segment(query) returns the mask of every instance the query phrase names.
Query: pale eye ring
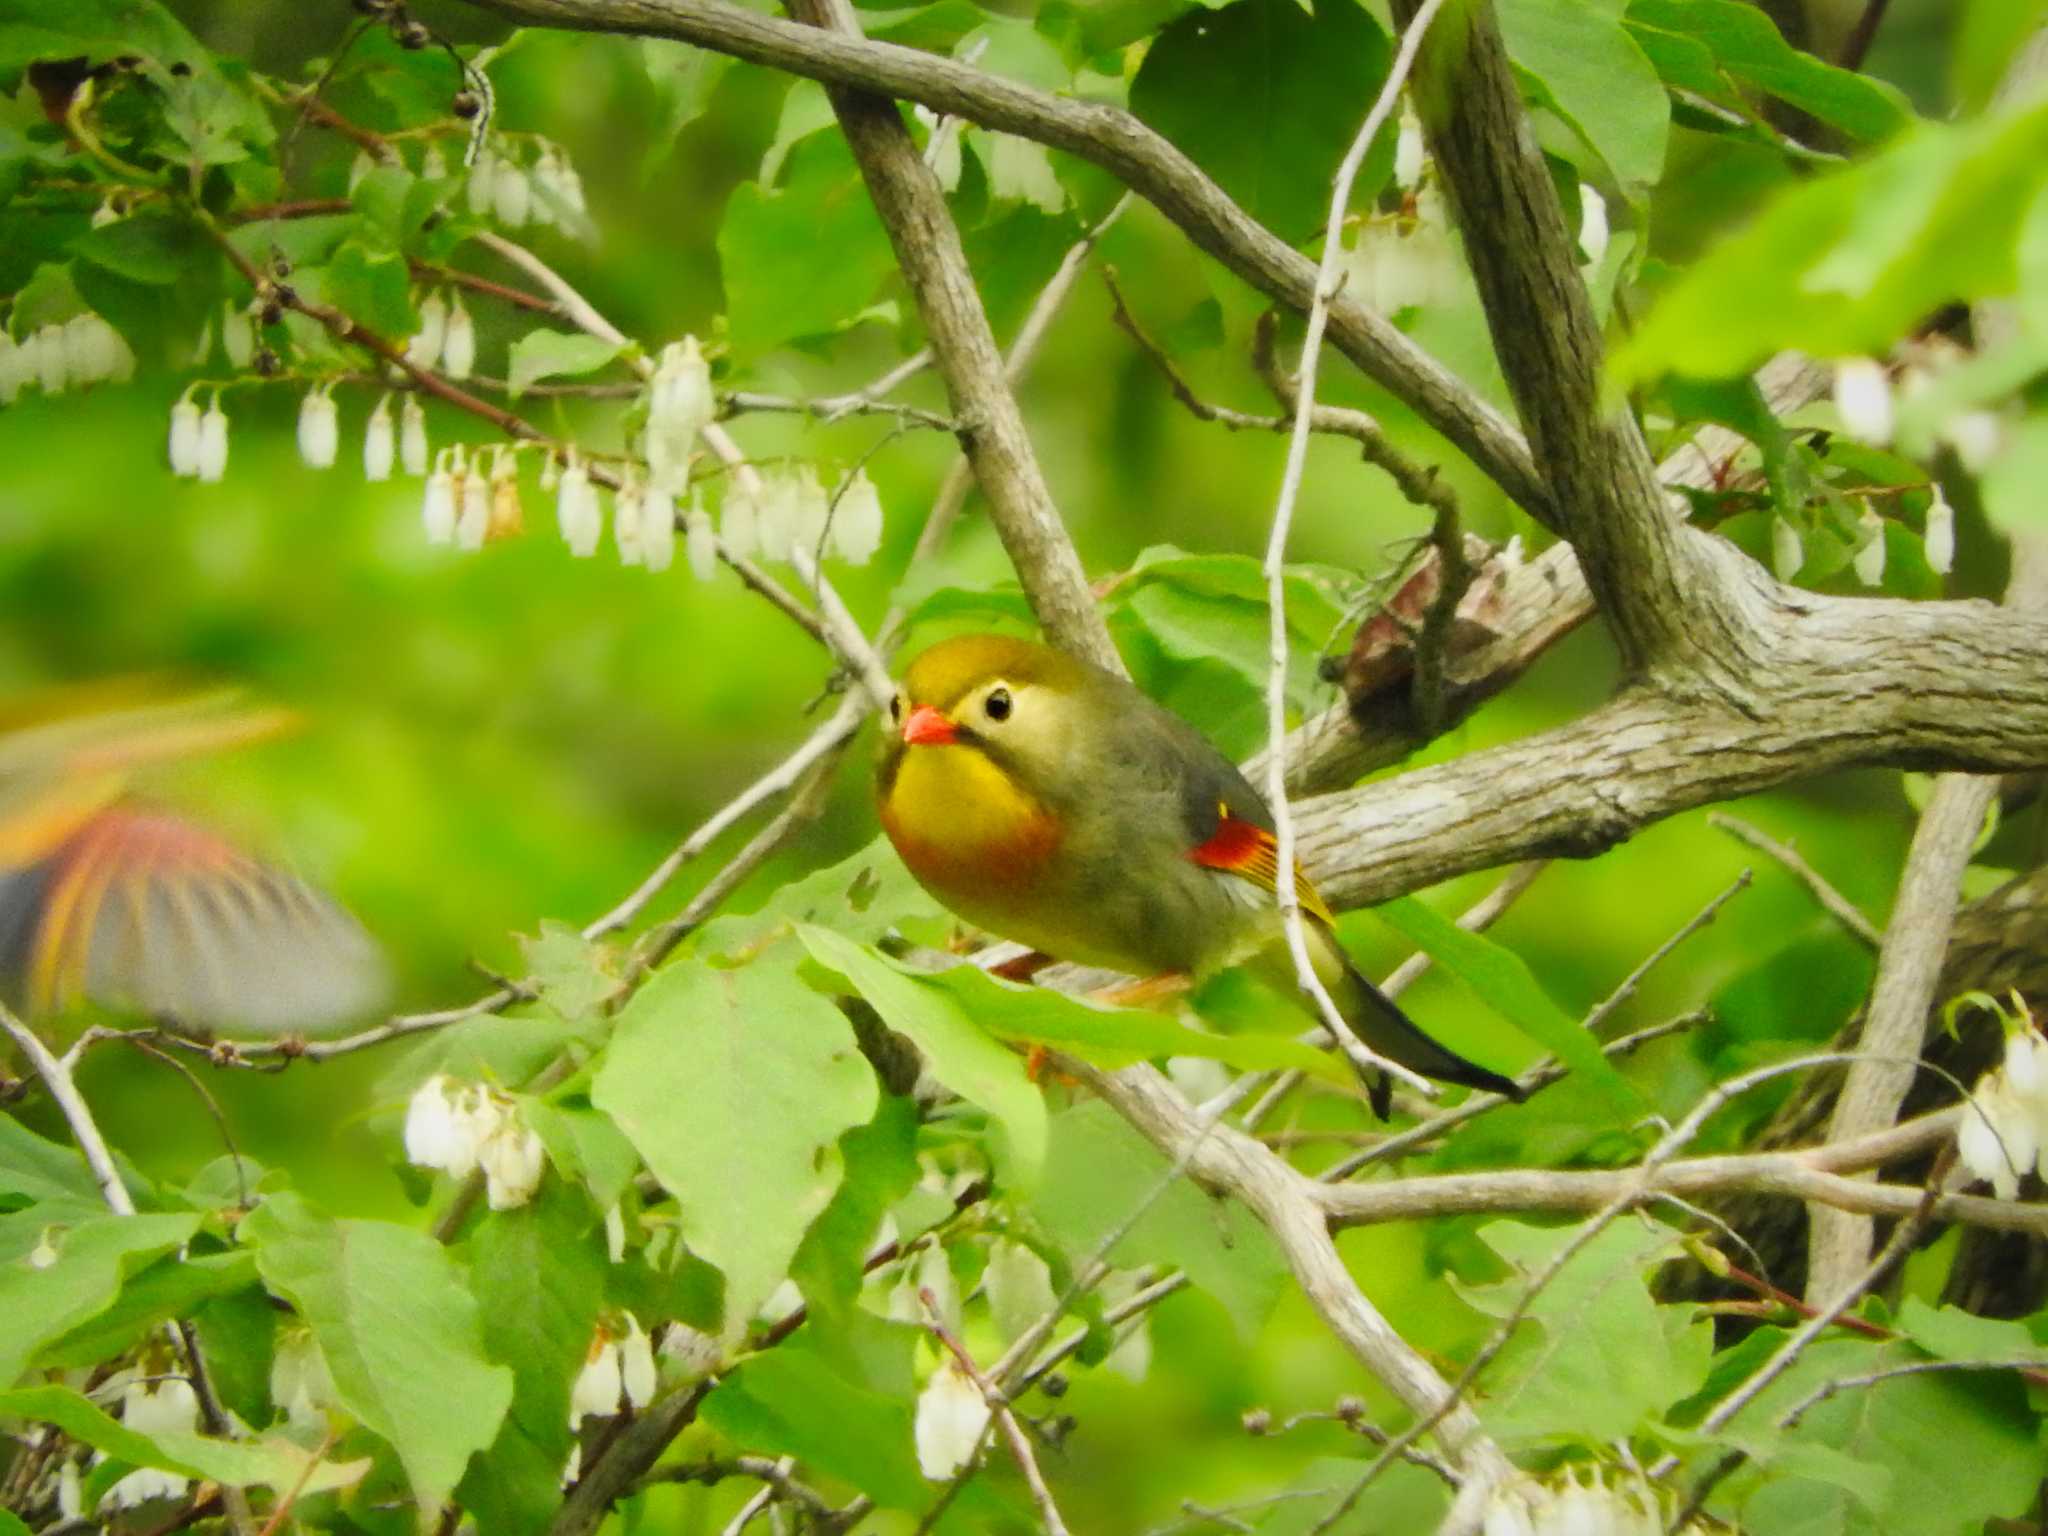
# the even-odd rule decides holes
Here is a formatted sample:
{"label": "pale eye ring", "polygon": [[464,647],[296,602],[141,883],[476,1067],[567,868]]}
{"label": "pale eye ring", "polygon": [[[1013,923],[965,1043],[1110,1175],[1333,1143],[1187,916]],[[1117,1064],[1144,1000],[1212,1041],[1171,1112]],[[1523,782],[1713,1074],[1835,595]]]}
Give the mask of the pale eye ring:
{"label": "pale eye ring", "polygon": [[1013,703],[1009,690],[998,686],[988,694],[983,705],[984,713],[992,720],[999,722],[1007,719],[1012,711]]}

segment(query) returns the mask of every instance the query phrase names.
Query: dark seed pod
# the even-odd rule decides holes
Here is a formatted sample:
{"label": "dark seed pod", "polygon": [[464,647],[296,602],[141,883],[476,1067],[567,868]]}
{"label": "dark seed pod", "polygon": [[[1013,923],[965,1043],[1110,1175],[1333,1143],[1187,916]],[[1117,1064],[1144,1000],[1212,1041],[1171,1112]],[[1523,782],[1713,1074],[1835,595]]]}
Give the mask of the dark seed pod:
{"label": "dark seed pod", "polygon": [[275,297],[277,302],[286,307],[295,307],[299,302],[299,297],[291,286],[279,283],[275,291]]}
{"label": "dark seed pod", "polygon": [[451,111],[457,118],[465,120],[473,120],[482,110],[482,101],[475,91],[465,88],[456,92],[451,102]]}
{"label": "dark seed pod", "polygon": [[1253,1436],[1263,1436],[1271,1431],[1272,1421],[1270,1412],[1262,1407],[1245,1411],[1242,1417],[1242,1427],[1247,1434]]}
{"label": "dark seed pod", "polygon": [[426,25],[415,20],[407,19],[395,24],[393,28],[394,39],[404,49],[417,51],[428,47],[432,41],[431,31]]}
{"label": "dark seed pod", "polygon": [[278,352],[267,346],[258,348],[253,356],[252,365],[256,373],[262,377],[273,377],[281,371],[282,364]]}
{"label": "dark seed pod", "polygon": [[272,276],[280,281],[290,276],[292,269],[289,259],[280,252],[272,256],[271,269]]}
{"label": "dark seed pod", "polygon": [[1063,1397],[1069,1389],[1069,1382],[1063,1374],[1054,1371],[1042,1378],[1038,1385],[1040,1390],[1048,1397],[1056,1399]]}
{"label": "dark seed pod", "polygon": [[265,327],[275,326],[281,322],[283,314],[283,305],[273,297],[266,301],[260,313],[260,323]]}

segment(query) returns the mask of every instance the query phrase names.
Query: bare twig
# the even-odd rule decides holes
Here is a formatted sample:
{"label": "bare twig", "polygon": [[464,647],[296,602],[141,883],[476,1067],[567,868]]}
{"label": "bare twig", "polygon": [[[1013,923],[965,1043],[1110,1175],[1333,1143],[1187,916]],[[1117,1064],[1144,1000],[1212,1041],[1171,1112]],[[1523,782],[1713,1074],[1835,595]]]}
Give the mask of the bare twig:
{"label": "bare twig", "polygon": [[1289,662],[1285,560],[1293,512],[1305,466],[1319,355],[1330,303],[1339,288],[1340,231],[1357,171],[1372,143],[1397,102],[1424,36],[1442,0],[1425,0],[1404,32],[1390,72],[1336,172],[1324,235],[1324,248],[1302,346],[1297,399],[1287,458],[1264,561],[1269,613],[1269,671],[1266,693],[1269,750],[1266,797],[1274,823],[1277,865],[1275,893],[1300,989],[1313,1002],[1339,1045],[1363,1071],[1397,1077],[1427,1097],[1435,1097],[1436,1087],[1418,1073],[1373,1051],[1351,1030],[1313,967],[1298,896],[1294,821],[1287,795],[1283,749],[1287,734],[1287,685]]}
{"label": "bare twig", "polygon": [[1790,846],[1773,838],[1751,823],[1727,813],[1717,811],[1707,814],[1708,823],[1778,862],[1805,886],[1821,906],[1833,916],[1854,936],[1874,950],[1880,947],[1883,937],[1869,919]]}
{"label": "bare twig", "polygon": [[931,1291],[922,1288],[918,1294],[929,1315],[928,1328],[950,1353],[962,1371],[982,1395],[995,1422],[1000,1428],[1038,1509],[1047,1536],[1067,1536],[1067,1529],[1030,1447],[1003,1393],[980,1370],[964,1347],[944,1323]]}
{"label": "bare twig", "polygon": [[[1950,775],[1940,778],[1909,850],[1901,887],[1879,956],[1878,972],[1858,1040],[1859,1048],[1872,1054],[1849,1065],[1830,1120],[1829,1140],[1845,1140],[1892,1123],[1912,1081],[1913,1069],[1892,1059],[1918,1055],[1940,975],[1958,899],[1959,883],[1998,788],[1995,778]],[[1817,1305],[1842,1290],[1868,1262],[1873,1229],[1869,1218],[1816,1206],[1810,1215],[1807,1301]]]}

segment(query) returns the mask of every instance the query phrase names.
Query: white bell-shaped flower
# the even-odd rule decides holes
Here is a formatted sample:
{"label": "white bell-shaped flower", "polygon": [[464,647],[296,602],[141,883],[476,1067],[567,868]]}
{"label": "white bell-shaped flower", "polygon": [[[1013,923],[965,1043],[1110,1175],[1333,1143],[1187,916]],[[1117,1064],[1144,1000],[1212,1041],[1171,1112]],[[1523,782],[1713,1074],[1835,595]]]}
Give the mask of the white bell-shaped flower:
{"label": "white bell-shaped flower", "polygon": [[591,482],[587,470],[573,455],[563,471],[557,490],[557,508],[558,526],[574,558],[587,558],[595,554],[603,533],[602,509],[596,486]]}
{"label": "white bell-shaped flower", "polygon": [[189,392],[175,402],[172,409],[168,437],[168,460],[172,473],[178,477],[195,478],[199,472],[202,419],[200,408]]}
{"label": "white bell-shaped flower", "polygon": [[430,545],[448,545],[454,542],[458,514],[456,481],[453,472],[447,466],[447,453],[445,449],[425,483],[422,505],[422,521],[426,539]]}
{"label": "white bell-shaped flower", "polygon": [[1394,166],[1395,185],[1404,192],[1414,189],[1421,182],[1426,158],[1426,148],[1421,122],[1411,106],[1404,101],[1397,133]]}
{"label": "white bell-shaped flower", "polygon": [[442,370],[450,379],[467,380],[474,371],[477,342],[474,320],[458,292],[450,296],[441,353]]}
{"label": "white bell-shaped flower", "polygon": [[623,1387],[620,1348],[600,1323],[583,1367],[573,1383],[569,1413],[569,1424],[572,1429],[578,1428],[584,1418],[609,1416],[618,1413]]}
{"label": "white bell-shaped flower", "polygon": [[404,352],[405,361],[419,369],[432,369],[442,356],[448,328],[449,312],[447,301],[438,291],[427,293],[418,306],[419,328],[407,342]]}
{"label": "white bell-shaped flower", "polygon": [[647,1407],[653,1400],[658,1384],[658,1375],[651,1342],[633,1315],[625,1314],[626,1333],[619,1343],[621,1390],[626,1404],[636,1409]]}
{"label": "white bell-shaped flower", "polygon": [[629,472],[615,492],[613,527],[615,546],[621,565],[631,567],[643,565],[642,534],[642,511],[645,491],[636,474]]}
{"label": "white bell-shaped flower", "polygon": [[201,419],[195,473],[202,483],[217,483],[224,477],[229,455],[228,419],[221,407],[219,396],[216,392]]}
{"label": "white bell-shaped flower", "polygon": [[1833,386],[1833,398],[1845,432],[1859,441],[1874,446],[1888,446],[1894,433],[1894,411],[1892,389],[1883,364],[1871,357],[1849,357],[1837,362]]}
{"label": "white bell-shaped flower", "polygon": [[795,479],[795,508],[792,552],[799,550],[814,558],[821,555],[831,511],[831,499],[823,487],[816,466],[806,463],[798,469]]}
{"label": "white bell-shaped flower", "polygon": [[688,335],[664,348],[647,394],[646,453],[653,481],[675,491],[687,483],[689,461],[699,432],[716,417],[717,407],[709,367],[696,336]]}
{"label": "white bell-shaped flower", "polygon": [[329,1413],[339,1402],[327,1361],[310,1329],[300,1327],[281,1330],[274,1355],[270,1377],[271,1402],[284,1413],[291,1428],[305,1434],[324,1435],[329,1427]]}
{"label": "white bell-shaped flower", "polygon": [[732,559],[749,559],[759,552],[759,500],[739,478],[735,477],[730,483],[721,507],[719,532],[726,550]]}
{"label": "white bell-shaped flower", "polygon": [[473,552],[482,548],[488,533],[490,521],[490,488],[480,460],[458,476],[457,494],[458,512],[455,541],[458,548],[466,552]]}
{"label": "white bell-shaped flower", "polygon": [[65,345],[63,326],[54,323],[40,327],[33,336],[33,351],[37,385],[46,395],[53,395],[63,392],[70,382],[68,349]]}
{"label": "white bell-shaped flower", "polygon": [[257,344],[255,320],[246,307],[231,300],[224,304],[220,327],[220,332],[223,354],[232,367],[239,371],[247,369],[253,360]]}
{"label": "white bell-shaped flower", "polygon": [[917,1400],[914,1423],[914,1437],[920,1468],[928,1479],[943,1481],[954,1477],[973,1457],[990,1419],[990,1408],[981,1391],[950,1356],[941,1362]]}
{"label": "white bell-shaped flower", "polygon": [[1931,569],[1940,574],[1948,574],[1953,568],[1955,546],[1954,512],[1937,486],[1926,515],[1923,539],[1925,556]]}
{"label": "white bell-shaped flower", "polygon": [[492,206],[498,162],[497,156],[489,146],[485,145],[478,152],[468,171],[468,177],[465,188],[465,205],[469,213],[478,217],[487,216]]}
{"label": "white bell-shaped flower", "polygon": [[708,581],[716,575],[718,561],[717,539],[709,514],[705,509],[700,492],[694,492],[686,518],[685,541],[687,563],[693,575],[700,581]]}
{"label": "white bell-shaped flower", "polygon": [[479,1149],[479,1164],[486,1176],[487,1200],[491,1210],[515,1209],[529,1202],[539,1186],[546,1164],[544,1147],[538,1136],[525,1125],[515,1106],[502,1106],[493,1130]]}
{"label": "white bell-shaped flower", "polygon": [[784,468],[763,474],[756,509],[755,535],[761,559],[774,561],[787,561],[797,536],[801,497],[796,477]]}
{"label": "white bell-shaped flower", "polygon": [[1608,207],[1604,196],[1590,184],[1580,184],[1581,218],[1578,241],[1586,267],[1598,267],[1606,252],[1610,241],[1610,229]]}
{"label": "white bell-shaped flower", "polygon": [[836,555],[850,564],[864,565],[878,549],[883,535],[884,517],[878,493],[863,467],[856,471],[840,491],[831,524],[831,544]]}
{"label": "white bell-shaped flower", "polygon": [[1882,584],[1886,560],[1886,535],[1884,523],[1874,509],[1866,505],[1858,520],[1859,544],[1851,563],[1862,585],[1874,587]]}
{"label": "white bell-shaped flower", "polygon": [[390,407],[390,397],[388,393],[379,399],[367,420],[363,445],[363,467],[366,480],[373,482],[387,482],[392,474],[396,457],[396,433]]}
{"label": "white bell-shaped flower", "polygon": [[429,472],[430,454],[424,410],[416,394],[405,395],[400,414],[399,445],[400,462],[406,474],[415,477],[423,477]]}
{"label": "white bell-shaped flower", "polygon": [[324,470],[333,467],[338,455],[339,439],[338,408],[327,388],[315,386],[302,398],[297,425],[297,445],[303,461],[311,468]]}
{"label": "white bell-shaped flower", "polygon": [[496,162],[491,185],[491,212],[498,222],[509,228],[521,228],[528,222],[532,208],[531,187],[525,170],[509,158],[500,157]]}

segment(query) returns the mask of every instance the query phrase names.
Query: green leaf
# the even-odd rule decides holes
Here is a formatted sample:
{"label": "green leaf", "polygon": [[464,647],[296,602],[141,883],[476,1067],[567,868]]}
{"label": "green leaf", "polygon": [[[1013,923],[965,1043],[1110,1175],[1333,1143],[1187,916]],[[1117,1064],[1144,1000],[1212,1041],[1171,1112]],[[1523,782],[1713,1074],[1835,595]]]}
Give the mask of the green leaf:
{"label": "green leaf", "polygon": [[[1380,25],[1350,0],[1324,0],[1311,15],[1292,0],[1240,0],[1218,11],[1193,10],[1166,27],[1149,47],[1130,89],[1130,109],[1186,153],[1254,217],[1292,244],[1318,233],[1327,217],[1334,173],[1390,65],[1392,47]],[[1358,201],[1374,196],[1391,166],[1391,126],[1355,186]]]}
{"label": "green leaf", "polygon": [[802,923],[797,934],[816,962],[838,975],[873,1006],[889,1027],[910,1038],[926,1056],[928,1070],[949,1089],[993,1115],[1004,1133],[997,1150],[1013,1185],[1027,1186],[1035,1182],[1046,1151],[1046,1113],[1043,1097],[1028,1077],[1023,1059],[996,1041],[947,996],[900,971],[877,954],[842,935]]}
{"label": "green leaf", "polygon": [[1144,1206],[1144,1212],[1107,1257],[1118,1268],[1149,1263],[1185,1269],[1191,1281],[1221,1304],[1245,1339],[1255,1335],[1287,1284],[1287,1265],[1270,1233],[1241,1205],[1208,1196],[1184,1176],[1165,1182],[1170,1163],[1105,1104],[1090,1101],[1058,1115],[1042,1187],[1029,1200],[1029,1210],[1074,1258],[1093,1253],[1098,1244]]}
{"label": "green leaf", "polygon": [[[1482,1412],[1490,1429],[1501,1436],[1526,1440],[1574,1437],[1596,1445],[1630,1437],[1660,1419],[1671,1404],[1697,1390],[1706,1379],[1712,1352],[1712,1323],[1685,1310],[1677,1327],[1666,1328],[1669,1311],[1655,1305],[1644,1276],[1679,1251],[1679,1235],[1663,1225],[1626,1217],[1603,1228],[1540,1292],[1489,1376],[1489,1391]],[[1514,1272],[1505,1281],[1479,1286],[1453,1283],[1466,1301],[1495,1318],[1508,1316],[1533,1278],[1582,1228],[1539,1228],[1512,1221],[1496,1221],[1479,1228],[1479,1236]]]}
{"label": "green leaf", "polygon": [[1644,1113],[1645,1102],[1602,1052],[1597,1041],[1549,997],[1519,955],[1483,935],[1469,932],[1415,898],[1406,896],[1372,908],[1373,914],[1422,950],[1503,1019],[1555,1056],[1601,1092],[1619,1115],[1632,1117]]}
{"label": "green leaf", "polygon": [[912,1449],[912,1414],[909,1404],[850,1381],[812,1350],[784,1346],[747,1359],[707,1396],[700,1411],[703,1420],[741,1448],[769,1455],[793,1455],[806,1464],[856,1486],[880,1503],[900,1508],[922,1508],[933,1492],[920,1474]]}
{"label": "green leaf", "polygon": [[586,940],[575,926],[551,919],[541,921],[539,934],[518,936],[527,975],[539,990],[542,1001],[563,1020],[581,1024],[595,1019],[604,1003],[618,991],[617,953],[611,946]]}
{"label": "green leaf", "polygon": [[[189,1240],[200,1225],[198,1214],[81,1215],[69,1202],[54,1207],[38,1206],[0,1219],[0,1250],[20,1255],[0,1264],[0,1384],[14,1382],[45,1346],[107,1310],[115,1302],[127,1276]],[[54,1261],[37,1268],[29,1250],[44,1239],[56,1254]]]}
{"label": "green leaf", "polygon": [[191,1478],[204,1478],[232,1486],[263,1485],[282,1490],[298,1487],[304,1478],[303,1493],[318,1493],[360,1480],[371,1464],[367,1458],[349,1462],[317,1462],[309,1452],[280,1435],[229,1441],[187,1432],[163,1431],[146,1436],[125,1427],[79,1393],[63,1386],[42,1386],[0,1393],[0,1413],[55,1425],[74,1438],[132,1466],[157,1468]]}
{"label": "green leaf", "polygon": [[269,1287],[291,1300],[311,1328],[329,1365],[342,1406],[396,1449],[420,1509],[440,1509],[474,1453],[491,1443],[512,1399],[513,1373],[484,1354],[478,1306],[450,1255],[427,1234],[381,1221],[329,1219],[295,1195],[274,1195],[243,1221],[240,1233],[255,1247],[259,1269]]}
{"label": "green leaf", "polygon": [[1513,63],[1542,83],[1550,104],[1610,169],[1617,184],[1633,198],[1657,180],[1662,173],[1669,122],[1669,100],[1654,68],[1617,17],[1618,3],[1596,5],[1585,0],[1503,0],[1498,8],[1501,30]]}
{"label": "green leaf", "polygon": [[527,1122],[546,1147],[550,1161],[568,1178],[583,1182],[599,1208],[616,1205],[640,1169],[640,1157],[630,1142],[609,1118],[594,1109],[572,1103],[558,1104],[527,1098],[521,1108]]}
{"label": "green leaf", "polygon": [[350,240],[341,245],[323,272],[327,298],[352,318],[386,340],[399,343],[418,329],[420,323],[412,304],[409,272],[405,258],[392,252],[376,253],[358,241]]}
{"label": "green leaf", "polygon": [[256,1271],[253,1255],[242,1251],[183,1257],[173,1254],[139,1271],[124,1285],[115,1304],[44,1348],[37,1356],[39,1363],[70,1368],[89,1366],[111,1358],[161,1322],[190,1315],[209,1300],[255,1285]]}
{"label": "green leaf", "polygon": [[805,1230],[828,1203],[843,1174],[837,1137],[874,1115],[879,1089],[843,1014],[781,966],[764,959],[730,971],[687,960],[669,965],[626,1006],[592,1085],[592,1103],[611,1116],[681,1207],[681,1231],[694,1253],[723,1272],[726,1283],[725,1334],[735,1338],[783,1278]]}
{"label": "green leaf", "polygon": [[624,352],[625,345],[582,333],[565,333],[536,328],[511,342],[508,370],[508,392],[514,399],[535,382],[554,377],[582,377],[605,367]]}
{"label": "green leaf", "polygon": [[1883,352],[1902,333],[1946,303],[2009,293],[2018,281],[2017,244],[2048,153],[2048,100],[2037,100],[1964,124],[1920,123],[1867,160],[1798,184],[1779,194],[1749,226],[1714,249],[1661,296],[1613,360],[1616,379],[1629,384],[1670,371],[1717,377],[1748,371],[1766,357],[1789,346],[1825,356]]}
{"label": "green leaf", "polygon": [[736,956],[762,947],[798,922],[815,923],[864,942],[874,942],[907,922],[931,918],[940,910],[910,875],[884,834],[878,836],[846,859],[781,886],[754,914],[716,918],[700,934],[698,945],[705,953]]}
{"label": "green leaf", "polygon": [[585,1196],[561,1180],[548,1180],[528,1205],[486,1215],[470,1244],[485,1345],[493,1358],[513,1367],[513,1402],[488,1452],[472,1462],[459,1491],[460,1501],[484,1530],[511,1536],[545,1530],[560,1508],[562,1471],[575,1438],[568,1426],[569,1394],[592,1338],[605,1285],[607,1262],[595,1212]]}
{"label": "green leaf", "polygon": [[860,1294],[866,1255],[885,1213],[916,1185],[920,1172],[916,1157],[918,1106],[909,1096],[885,1095],[873,1122],[847,1131],[839,1140],[845,1175],[831,1202],[806,1233],[791,1264],[791,1273],[811,1306],[829,1315],[845,1311]]}
{"label": "green leaf", "polygon": [[91,229],[72,242],[71,249],[81,259],[129,281],[152,286],[167,286],[182,279],[194,263],[208,256],[215,261],[193,223],[173,214],[144,210],[96,229]]}
{"label": "green leaf", "polygon": [[2019,58],[2025,41],[2048,22],[2048,0],[1980,0],[1960,8],[1951,50],[1950,71],[1953,97],[1965,115],[1981,111],[1987,106]]}
{"label": "green leaf", "polygon": [[[1095,1064],[1113,1068],[1141,1060],[1182,1056],[1205,1057],[1250,1070],[1298,1070],[1346,1087],[1355,1080],[1343,1062],[1287,1036],[1262,1033],[1217,1034],[1189,1028],[1149,1008],[1112,1008],[1045,988],[1004,982],[973,965],[964,963],[936,973],[908,973],[915,981],[950,996],[963,1013],[984,1029],[1004,1039],[1068,1051]],[[1291,1011],[1282,1016],[1291,1029],[1300,1026],[1299,1016]]]}
{"label": "green leaf", "polygon": [[[718,238],[733,346],[742,361],[748,361],[787,342],[836,330],[857,320],[896,269],[887,239],[843,140],[833,134],[802,143],[790,154],[783,186],[772,190],[755,181],[733,191]],[[820,251],[832,253],[828,261],[817,260]]]}
{"label": "green leaf", "polygon": [[657,116],[648,136],[650,168],[673,149],[676,135],[708,109],[715,90],[734,60],[729,56],[666,39],[639,39],[639,59],[657,99]]}
{"label": "green leaf", "polygon": [[32,1203],[48,1200],[67,1200],[89,1205],[99,1204],[101,1196],[93,1175],[76,1149],[47,1140],[25,1127],[11,1115],[0,1115],[0,1194],[22,1198]]}
{"label": "green leaf", "polygon": [[[1626,17],[1628,28],[1654,57],[1659,56],[1644,34],[1651,31],[1701,49],[1717,75],[1701,93],[1713,99],[1741,103],[1729,82],[1773,97],[1808,114],[1860,142],[1871,143],[1890,136],[1913,120],[1909,106],[1898,92],[1881,81],[1830,64],[1812,54],[1791,46],[1765,11],[1737,0],[1631,0]],[[1690,73],[1672,84],[1699,90],[1702,83]]]}
{"label": "green leaf", "polygon": [[2018,1320],[1984,1318],[1952,1306],[1932,1306],[1916,1297],[1905,1298],[1896,1320],[1896,1328],[1929,1354],[1944,1360],[2004,1360],[2039,1358],[2048,1366],[2048,1349],[2037,1343],[2027,1326]]}

